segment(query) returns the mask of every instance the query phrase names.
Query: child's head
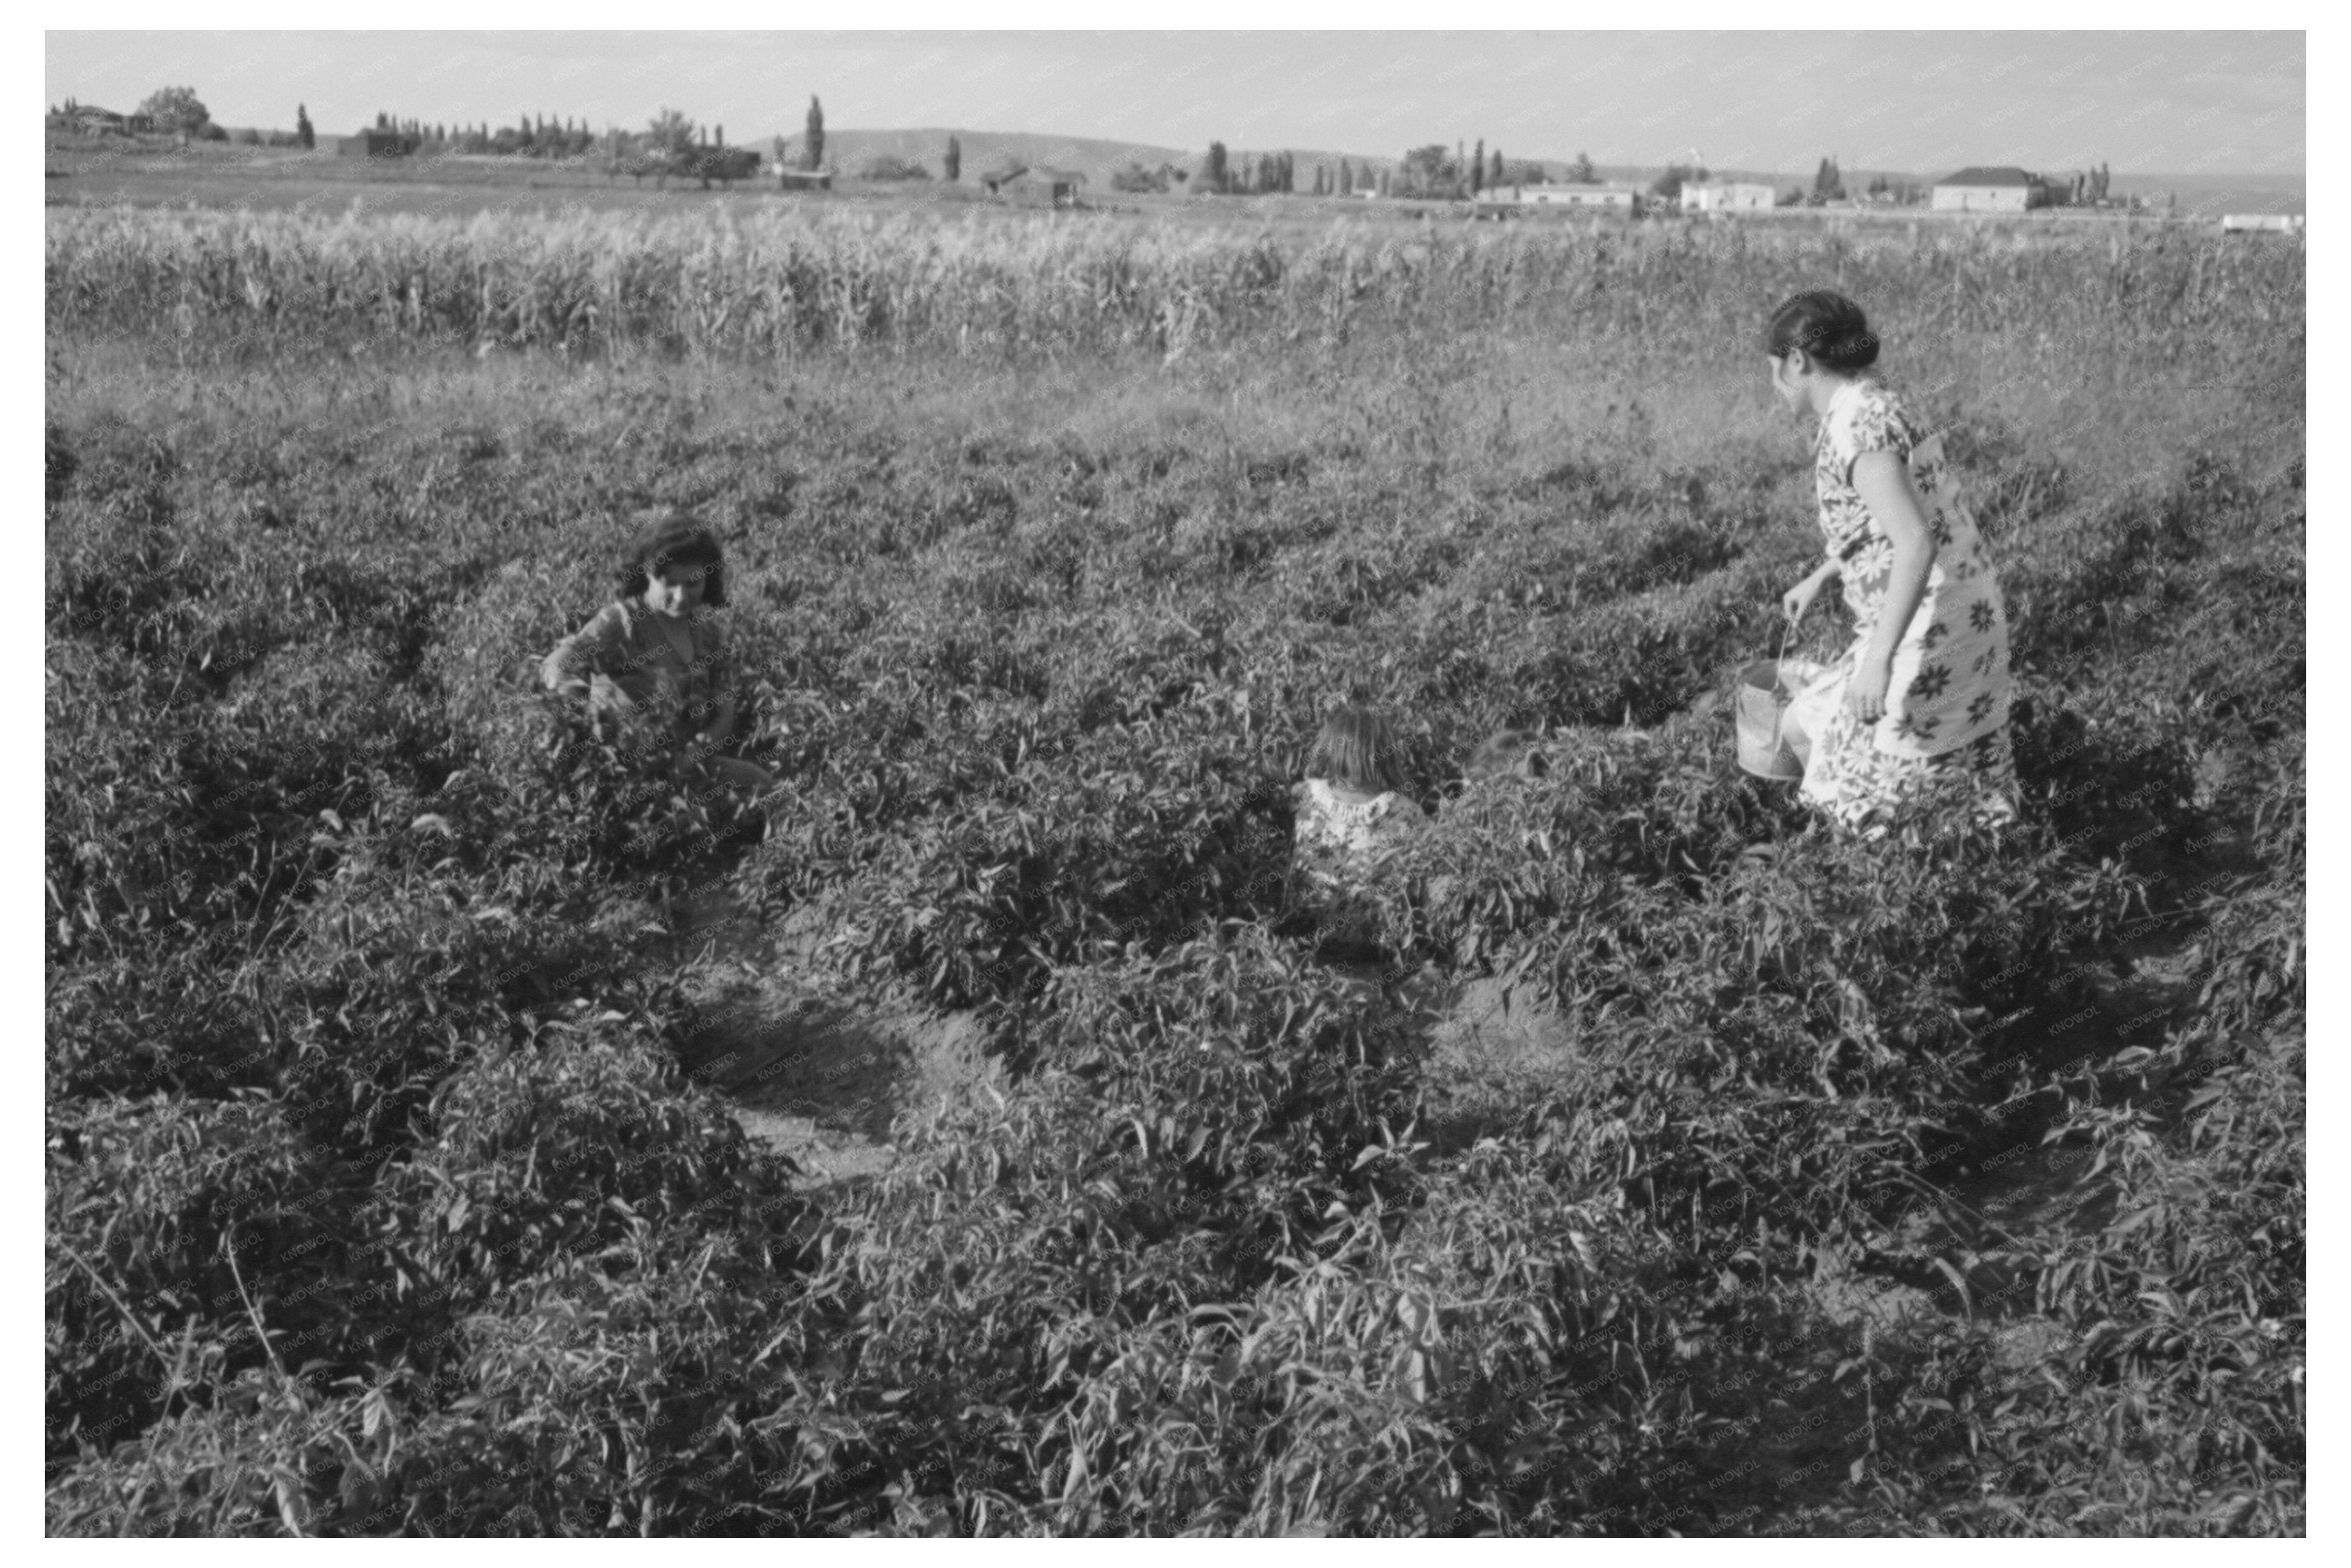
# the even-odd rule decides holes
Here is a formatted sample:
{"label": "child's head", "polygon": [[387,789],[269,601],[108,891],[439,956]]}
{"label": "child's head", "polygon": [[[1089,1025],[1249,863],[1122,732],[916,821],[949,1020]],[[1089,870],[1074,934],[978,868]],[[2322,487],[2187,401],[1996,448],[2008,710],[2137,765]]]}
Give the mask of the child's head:
{"label": "child's head", "polygon": [[698,574],[701,587],[699,603],[714,607],[726,606],[723,554],[716,536],[689,514],[675,510],[653,514],[644,520],[647,529],[624,551],[619,574],[621,597],[632,600],[644,597],[652,576],[674,581]]}
{"label": "child's head", "polygon": [[1507,727],[1497,730],[1483,740],[1464,766],[1464,777],[1470,782],[1504,777],[1535,778],[1545,775],[1550,762],[1537,737],[1526,730]]}
{"label": "child's head", "polygon": [[1351,704],[1338,709],[1325,721],[1310,753],[1305,769],[1308,777],[1326,779],[1366,793],[1405,792],[1409,789],[1402,744],[1386,717],[1367,707]]}
{"label": "child's head", "polygon": [[1834,291],[1814,290],[1796,295],[1782,303],[1771,315],[1765,335],[1766,351],[1775,361],[1796,350],[1802,350],[1819,368],[1847,376],[1870,367],[1876,359],[1879,345],[1858,305]]}

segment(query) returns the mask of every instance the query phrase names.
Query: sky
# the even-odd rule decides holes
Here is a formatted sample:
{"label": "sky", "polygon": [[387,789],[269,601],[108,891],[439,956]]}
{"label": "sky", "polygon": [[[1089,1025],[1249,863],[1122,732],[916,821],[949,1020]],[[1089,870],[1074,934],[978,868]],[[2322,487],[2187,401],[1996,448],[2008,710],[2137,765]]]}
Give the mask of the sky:
{"label": "sky", "polygon": [[45,94],[127,111],[158,86],[192,85],[220,124],[289,129],[300,100],[322,132],[349,133],[383,111],[426,121],[512,123],[525,112],[636,128],[669,106],[742,143],[799,131],[810,94],[821,97],[828,128],[1029,131],[1139,142],[1196,151],[1217,139],[1237,151],[1279,149],[1395,155],[1420,143],[1482,140],[1516,159],[1589,156],[1601,164],[1658,166],[1698,153],[1710,167],[1807,174],[1828,154],[1846,169],[1940,174],[1968,164],[2013,164],[2053,172],[2105,161],[2116,171],[2298,176],[2305,173],[2307,54],[2303,32],[620,32],[46,31]]}

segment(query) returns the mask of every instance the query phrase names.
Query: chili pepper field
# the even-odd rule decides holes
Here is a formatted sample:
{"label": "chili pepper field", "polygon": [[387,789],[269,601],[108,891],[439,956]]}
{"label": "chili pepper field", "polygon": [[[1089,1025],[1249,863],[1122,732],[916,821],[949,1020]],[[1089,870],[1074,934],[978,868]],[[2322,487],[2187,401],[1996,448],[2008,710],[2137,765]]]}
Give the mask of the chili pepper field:
{"label": "chili pepper field", "polygon": [[[1155,223],[1145,215],[678,209],[458,217],[57,207],[46,228],[45,1490],[52,1534],[2299,1534],[2304,1530],[2305,254],[2299,240],[2154,225]],[[1841,836],[1734,763],[1729,673],[1772,650],[1780,595],[1818,560],[1808,435],[1779,411],[1757,335],[1775,302],[1815,286],[1851,294],[1887,345],[1879,369],[1939,429],[1999,568],[2013,634],[2022,826]],[[637,769],[535,691],[537,659],[606,601],[636,513],[689,506],[721,535],[757,759],[787,781],[767,826],[698,775]],[[1324,963],[1287,892],[1290,786],[1327,707],[1353,697],[1397,718],[1437,823],[1379,896],[1391,968],[1373,979]],[[1449,770],[1501,723],[1548,732],[1544,777],[1462,794]],[[1462,1021],[1505,996],[1520,1051]],[[1851,636],[1825,596],[1807,627],[1815,656]]]}

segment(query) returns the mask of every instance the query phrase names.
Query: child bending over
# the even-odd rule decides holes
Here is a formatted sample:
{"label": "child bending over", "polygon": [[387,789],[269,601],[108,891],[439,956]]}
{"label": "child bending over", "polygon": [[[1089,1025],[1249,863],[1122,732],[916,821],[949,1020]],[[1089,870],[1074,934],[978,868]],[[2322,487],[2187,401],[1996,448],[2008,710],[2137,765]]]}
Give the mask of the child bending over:
{"label": "child bending over", "polygon": [[711,532],[683,514],[671,514],[626,549],[619,565],[619,597],[545,657],[540,676],[547,689],[580,697],[601,725],[610,722],[639,746],[674,748],[687,763],[706,762],[728,783],[765,791],[779,782],[767,769],[720,751],[735,732],[737,674],[714,612],[726,603],[723,552]]}
{"label": "child bending over", "polygon": [[1321,730],[1307,760],[1306,778],[1293,788],[1295,809],[1294,858],[1305,900],[1323,912],[1325,935],[1352,947],[1374,940],[1378,919],[1363,896],[1388,854],[1425,826],[1426,815],[1411,797],[1402,747],[1389,721],[1370,709],[1348,705],[1332,714]]}

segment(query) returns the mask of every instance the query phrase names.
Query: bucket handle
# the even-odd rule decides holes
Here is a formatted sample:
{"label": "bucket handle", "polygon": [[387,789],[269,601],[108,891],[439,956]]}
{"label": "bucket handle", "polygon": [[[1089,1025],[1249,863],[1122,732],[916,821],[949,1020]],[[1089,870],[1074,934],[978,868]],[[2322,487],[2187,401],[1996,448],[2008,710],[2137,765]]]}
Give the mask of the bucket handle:
{"label": "bucket handle", "polygon": [[1775,701],[1773,704],[1774,716],[1771,745],[1774,755],[1781,750],[1782,729],[1786,710],[1794,694],[1789,688],[1784,677],[1784,661],[1786,649],[1796,625],[1796,617],[1783,615],[1774,662],[1774,677]]}

